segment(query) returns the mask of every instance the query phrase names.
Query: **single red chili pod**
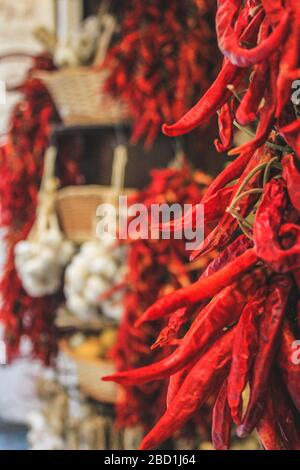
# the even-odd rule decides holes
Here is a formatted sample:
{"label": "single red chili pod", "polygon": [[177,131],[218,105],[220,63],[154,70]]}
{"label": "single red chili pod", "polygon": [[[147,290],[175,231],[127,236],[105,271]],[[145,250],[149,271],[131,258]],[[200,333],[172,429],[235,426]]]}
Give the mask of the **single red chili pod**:
{"label": "single red chili pod", "polygon": [[[258,113],[269,79],[269,65],[268,61],[265,61],[256,65],[252,74],[248,88],[236,112],[236,118],[239,123],[244,126],[254,121],[257,117]],[[265,39],[269,33],[269,21],[265,18],[262,22],[258,36],[258,44]]]}
{"label": "single red chili pod", "polygon": [[265,90],[265,102],[259,113],[259,120],[255,138],[248,143],[232,150],[229,154],[234,155],[243,152],[253,152],[264,144],[269,136],[275,121],[276,97],[276,86],[278,63],[278,54],[273,54],[269,60],[269,70],[267,86]]}
{"label": "single red chili pod", "polygon": [[232,363],[228,379],[227,394],[228,392],[228,403],[231,410],[232,418],[237,425],[241,424],[242,412],[242,405],[243,401],[242,394],[249,380],[252,364],[253,364],[258,344],[258,330],[257,319],[263,314],[265,301],[266,288],[262,286],[248,302],[243,311],[240,319],[236,328],[236,334],[233,343]]}
{"label": "single red chili pod", "polygon": [[233,422],[231,415],[231,410],[228,404],[227,395],[227,380],[226,380],[220,390],[216,401],[213,409],[212,426],[212,440],[215,450],[228,450],[230,447],[231,430]]}
{"label": "single red chili pod", "polygon": [[170,317],[167,326],[163,328],[159,335],[157,339],[151,348],[152,350],[158,347],[162,347],[166,345],[171,343],[177,336],[177,334],[182,326],[186,323],[190,313],[187,308],[182,308],[173,313]]}
{"label": "single red chili pod", "polygon": [[273,361],[279,345],[279,337],[287,303],[292,284],[290,278],[285,275],[275,275],[272,279],[270,285],[270,292],[266,300],[265,309],[265,313],[261,319],[259,327],[259,338],[257,354],[253,366],[253,376],[250,383],[250,398],[245,415],[243,418],[242,423],[237,429],[237,433],[239,437],[245,437],[252,432],[262,415],[264,407],[269,377]]}
{"label": "single red chili pod", "polygon": [[259,107],[263,98],[268,81],[268,76],[269,70],[267,62],[263,62],[256,66],[248,88],[237,110],[235,115],[237,120],[241,125],[245,126],[256,120],[257,118]]}
{"label": "single red chili pod", "polygon": [[228,61],[225,60],[222,68],[216,80],[195,106],[190,110],[176,123],[172,125],[168,125],[164,124],[162,130],[165,135],[170,136],[177,136],[185,134],[189,132],[202,123],[208,121],[227,100],[231,96],[231,92],[226,89],[227,85],[231,85],[234,83],[240,83],[244,75],[242,71]]}
{"label": "single red chili pod", "polygon": [[222,153],[228,151],[232,144],[233,139],[233,135],[234,105],[234,101],[232,100],[224,104],[220,110],[218,114],[219,139],[215,139],[215,146],[218,152]]}

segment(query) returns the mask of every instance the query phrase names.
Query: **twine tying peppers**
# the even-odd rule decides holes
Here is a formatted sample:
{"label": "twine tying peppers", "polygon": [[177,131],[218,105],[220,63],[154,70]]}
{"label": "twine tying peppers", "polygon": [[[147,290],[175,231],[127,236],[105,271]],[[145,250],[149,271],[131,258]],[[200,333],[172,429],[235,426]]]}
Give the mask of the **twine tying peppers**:
{"label": "twine tying peppers", "polygon": [[[216,250],[219,254],[196,283],[176,291],[160,299],[145,312],[137,324],[164,318],[176,319],[178,308],[196,311],[196,316],[184,335],[178,335],[174,350],[159,362],[106,378],[127,385],[139,384],[169,378],[168,398],[165,412],[142,442],[141,449],[156,448],[199,412],[208,399],[214,401],[212,429],[212,440],[216,449],[229,449],[233,423],[238,436],[245,437],[256,428],[263,447],[269,450],[300,450],[300,367],[292,362],[293,345],[295,340],[300,338],[300,297],[299,293],[300,251],[300,217],[299,194],[300,170],[300,137],[299,110],[291,101],[292,81],[299,72],[300,60],[300,3],[292,0],[219,0],[216,21],[219,45],[225,57],[219,76],[197,104],[175,124],[163,126],[164,134],[171,136],[183,135],[200,125],[215,113],[219,112],[220,137],[216,144],[218,150],[230,150],[233,144],[235,123],[239,126],[255,125],[256,133],[247,144],[230,151],[231,156],[239,155],[213,182],[202,200],[206,209],[217,196],[214,211],[205,212],[206,239],[193,254],[193,259]],[[221,213],[219,206],[225,193],[228,197]],[[244,392],[249,389],[249,399],[245,399]]]}

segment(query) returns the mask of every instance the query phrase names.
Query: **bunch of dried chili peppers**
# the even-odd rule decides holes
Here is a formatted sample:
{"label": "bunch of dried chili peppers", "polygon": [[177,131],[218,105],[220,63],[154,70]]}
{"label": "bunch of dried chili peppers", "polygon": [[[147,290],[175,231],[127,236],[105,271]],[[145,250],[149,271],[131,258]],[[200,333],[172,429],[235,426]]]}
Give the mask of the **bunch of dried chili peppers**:
{"label": "bunch of dried chili peppers", "polygon": [[177,119],[188,110],[195,100],[211,83],[215,75],[215,66],[218,53],[213,26],[213,18],[216,3],[212,0],[201,0],[201,9],[197,8],[195,0],[185,0],[178,2],[170,0],[154,0],[150,2],[142,2],[138,0],[124,0],[121,4],[117,1],[116,10],[122,13],[120,21],[120,36],[108,55],[103,66],[108,68],[107,91],[125,100],[134,119],[134,126],[132,141],[136,142],[142,137],[146,137],[145,146],[150,146],[159,132],[163,122],[171,122]]}
{"label": "bunch of dried chili peppers", "polygon": [[[0,320],[4,323],[6,339],[8,358],[13,359],[19,355],[20,340],[24,337],[30,338],[33,349],[32,353],[47,363],[55,350],[53,322],[55,309],[59,300],[56,296],[45,298],[33,299],[27,295],[22,286],[14,265],[14,246],[21,240],[26,239],[34,222],[37,199],[43,168],[43,157],[49,143],[52,123],[59,121],[50,96],[42,83],[36,79],[32,78],[31,72],[38,69],[52,69],[51,59],[46,56],[42,56],[35,59],[33,70],[29,72],[29,76],[21,89],[23,96],[13,111],[10,128],[5,142],[0,150],[0,225],[4,232],[4,238],[7,254],[3,272],[0,281],[1,302],[0,307]],[[75,151],[69,152],[65,144],[59,157],[60,167],[58,171],[63,183],[70,184],[78,180],[78,171],[76,163],[72,158]]]}
{"label": "bunch of dried chili peppers", "polygon": [[[174,125],[165,125],[163,129],[167,135],[175,136],[187,133],[218,111],[220,138],[216,143],[218,150],[230,150],[230,156],[238,155],[213,182],[202,200],[205,210],[205,239],[193,255],[193,259],[216,249],[219,254],[195,283],[161,298],[149,308],[139,320],[138,325],[166,318],[175,322],[180,309],[187,309],[186,318],[195,308],[198,313],[184,335],[179,337],[174,351],[160,361],[145,367],[117,374],[110,378],[128,386],[169,378],[168,397],[165,412],[143,441],[141,449],[155,448],[171,436],[199,411],[210,397],[214,397],[212,440],[216,449],[229,449],[233,424],[239,437],[246,437],[256,428],[263,447],[269,450],[300,450],[300,367],[293,359],[295,340],[300,338],[300,304],[299,287],[300,251],[300,212],[299,193],[300,171],[300,130],[299,107],[291,101],[292,80],[299,77],[300,53],[300,3],[293,0],[219,0],[216,21],[218,41],[224,60],[219,76],[195,107]],[[251,138],[247,144],[232,150],[235,126],[245,130]]]}
{"label": "bunch of dried chili peppers", "polygon": [[[140,367],[162,359],[171,351],[170,347],[180,328],[180,323],[184,324],[187,320],[184,309],[178,312],[177,319],[164,329],[161,336],[156,343],[157,332],[166,326],[164,320],[145,325],[138,329],[133,326],[147,308],[160,296],[175,291],[180,287],[190,285],[210,259],[204,257],[196,267],[191,267],[188,262],[188,256],[185,250],[183,240],[176,240],[172,237],[168,239],[161,240],[141,239],[131,239],[129,244],[127,284],[128,288],[124,299],[125,311],[119,331],[118,341],[114,354],[117,370],[123,371],[133,367]],[[148,187],[131,198],[130,204],[143,204],[149,211],[149,221],[151,204],[193,204],[201,198],[210,179],[201,173],[193,174],[186,165],[180,169],[171,168],[152,171],[152,180]],[[162,381],[150,383],[129,385],[125,387],[123,397],[117,407],[117,421],[120,426],[128,427],[141,425],[147,432],[164,410],[164,403],[166,396],[166,383]],[[198,420],[197,427],[203,437],[207,437],[208,433],[207,420]],[[196,174],[198,182],[194,181]],[[166,348],[161,348],[162,343]]]}

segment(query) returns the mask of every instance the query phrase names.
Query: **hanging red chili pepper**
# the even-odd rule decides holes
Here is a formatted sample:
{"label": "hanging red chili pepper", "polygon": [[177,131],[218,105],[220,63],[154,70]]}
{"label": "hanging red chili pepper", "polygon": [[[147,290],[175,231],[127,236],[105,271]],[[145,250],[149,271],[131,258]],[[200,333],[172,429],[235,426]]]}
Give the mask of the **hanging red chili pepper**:
{"label": "hanging red chili pepper", "polygon": [[[129,368],[136,368],[164,358],[172,343],[178,336],[185,325],[190,322],[190,313],[183,309],[176,311],[166,327],[164,321],[159,321],[152,325],[145,325],[138,329],[133,327],[144,311],[159,295],[176,290],[182,282],[190,284],[195,278],[196,271],[187,271],[188,255],[184,250],[184,240],[177,240],[171,235],[169,240],[136,239],[130,241],[129,248],[128,277],[128,291],[125,297],[125,313],[119,331],[119,339],[114,355],[116,365],[120,375]],[[131,202],[143,204],[150,209],[152,204],[172,204],[176,202],[182,204],[193,204],[203,197],[205,185],[199,186],[188,168],[185,166],[181,169],[171,169],[153,170],[152,175],[152,180],[148,187],[133,197]],[[120,426],[133,426],[139,424],[147,431],[165,409],[166,381],[155,383],[141,383],[132,385],[129,383],[125,386],[124,395],[117,407],[117,421]],[[161,336],[157,340],[157,332],[162,329]],[[208,264],[206,259],[203,264],[203,268]],[[151,410],[147,405],[152,402]]]}
{"label": "hanging red chili pepper", "polygon": [[203,0],[201,10],[197,9],[195,0],[184,0],[180,2],[169,0],[153,0],[149,2],[142,2],[138,0],[124,1],[120,9],[119,0],[116,3],[116,12],[122,12],[120,16],[120,34],[103,65],[108,71],[106,89],[111,93],[123,99],[128,105],[134,120],[132,142],[136,142],[145,136],[145,146],[150,146],[157,136],[164,121],[172,122],[180,117],[191,105],[198,94],[204,91],[214,78],[215,65],[218,54],[214,32],[212,27],[216,3],[212,0]]}
{"label": "hanging red chili pepper", "polygon": [[[237,433],[244,437],[256,428],[265,449],[300,449],[299,378],[299,365],[294,362],[291,347],[300,336],[299,314],[300,220],[298,191],[300,147],[299,105],[292,102],[292,80],[299,74],[300,62],[299,22],[300,18],[299,3],[291,0],[218,0],[217,29],[219,44],[226,57],[218,78],[195,106],[175,124],[163,126],[163,131],[170,137],[190,132],[221,108],[220,142],[228,144],[233,125],[250,135],[250,141],[244,146],[230,151],[231,155],[242,153],[214,181],[202,201],[206,203],[219,192],[232,190],[223,215],[218,214],[215,227],[211,230],[209,214],[205,240],[192,256],[200,256],[214,250],[219,252],[217,258],[198,281],[157,300],[139,319],[138,325],[170,316],[170,323],[179,309],[186,309],[185,315],[191,315],[192,321],[173,352],[158,362],[132,371],[123,372],[109,378],[121,383],[136,384],[170,376],[167,410],[142,443],[141,449],[155,448],[180,429],[187,420],[195,416],[209,397],[214,397],[213,440],[216,448],[227,448],[232,420],[238,425]],[[249,400],[243,414],[244,391],[249,388]],[[253,122],[257,127],[256,133],[241,126]],[[228,113],[229,106],[234,99],[233,114]],[[172,223],[177,230],[184,220]]]}

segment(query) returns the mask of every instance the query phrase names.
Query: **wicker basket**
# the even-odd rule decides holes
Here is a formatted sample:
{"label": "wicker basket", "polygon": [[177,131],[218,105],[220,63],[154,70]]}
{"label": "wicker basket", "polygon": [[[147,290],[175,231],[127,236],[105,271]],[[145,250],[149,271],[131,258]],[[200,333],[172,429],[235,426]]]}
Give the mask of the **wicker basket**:
{"label": "wicker basket", "polygon": [[71,349],[65,341],[60,341],[60,350],[76,364],[79,389],[86,395],[102,403],[115,404],[118,398],[119,390],[116,384],[112,382],[104,382],[101,380],[104,376],[113,374],[115,371],[115,367],[112,361],[101,359],[90,359],[82,358]]}
{"label": "wicker basket", "polygon": [[[58,191],[56,206],[60,225],[66,237],[76,243],[80,244],[91,239],[95,238],[95,231],[96,213],[98,206],[102,203],[113,202],[114,194],[112,187],[104,186],[91,185],[89,186],[72,186],[64,188]],[[132,189],[123,189],[120,194],[125,196],[129,196],[135,191]]]}
{"label": "wicker basket", "polygon": [[94,125],[98,124],[109,125],[129,121],[129,117],[128,108],[121,102],[102,92],[104,82],[106,73],[87,67],[70,67],[54,72],[37,72],[34,76],[42,81],[49,91],[64,125]]}

